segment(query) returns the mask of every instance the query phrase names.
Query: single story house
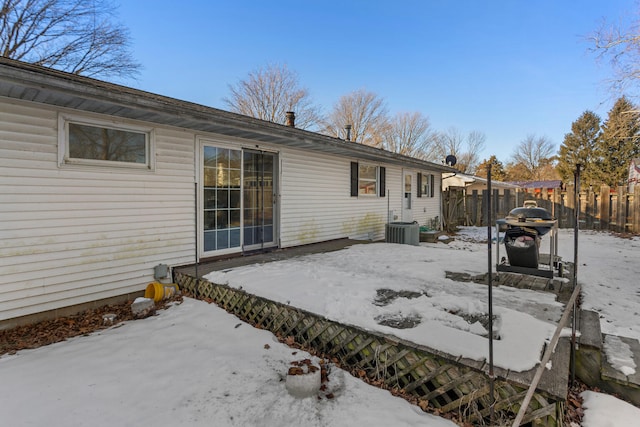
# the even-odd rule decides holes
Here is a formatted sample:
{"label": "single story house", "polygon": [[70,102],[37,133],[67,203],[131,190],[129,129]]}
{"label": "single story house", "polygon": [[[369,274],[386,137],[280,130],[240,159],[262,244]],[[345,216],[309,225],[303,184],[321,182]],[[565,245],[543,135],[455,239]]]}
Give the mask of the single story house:
{"label": "single story house", "polygon": [[441,217],[441,175],[452,168],[351,142],[126,87],[0,57],[0,256],[0,327],[4,327],[137,294],[153,281],[155,267],[188,265],[208,258],[276,248],[284,248],[342,238],[383,240],[387,221],[416,221],[421,224]]}
{"label": "single story house", "polygon": [[562,180],[540,180],[536,181],[521,181],[513,182],[511,183],[521,187],[527,195],[527,198],[534,198],[546,200],[553,199],[554,194],[563,190],[563,185]]}
{"label": "single story house", "polygon": [[[481,195],[483,190],[487,190],[488,185],[488,181],[486,178],[460,173],[443,173],[443,191],[446,191],[450,187],[456,187],[464,189],[467,194],[471,194],[475,189]],[[491,179],[492,190],[497,190],[499,194],[504,194],[504,190],[508,190],[514,194],[521,190],[520,186],[516,184],[498,181]]]}

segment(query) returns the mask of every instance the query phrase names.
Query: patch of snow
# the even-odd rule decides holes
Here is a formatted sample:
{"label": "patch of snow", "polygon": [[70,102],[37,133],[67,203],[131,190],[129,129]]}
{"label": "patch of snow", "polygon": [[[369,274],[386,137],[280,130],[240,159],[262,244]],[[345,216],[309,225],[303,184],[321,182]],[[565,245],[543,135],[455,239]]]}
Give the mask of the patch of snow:
{"label": "patch of snow", "polygon": [[640,409],[628,403],[609,395],[590,391],[586,391],[581,394],[583,401],[583,406],[585,413],[582,423],[582,427],[627,427],[640,426]]}
{"label": "patch of snow", "polygon": [[633,357],[633,353],[629,345],[623,341],[617,336],[605,335],[604,346],[605,354],[607,359],[613,368],[621,372],[626,376],[633,375],[636,371],[636,365]]}
{"label": "patch of snow", "polygon": [[118,426],[261,427],[305,426],[314,427],[338,426],[352,427],[355,422],[372,427],[397,426],[456,427],[452,422],[423,412],[417,407],[380,389],[371,386],[333,366],[330,372],[327,392],[334,394],[330,400],[324,396],[302,399],[291,396],[285,386],[285,378],[292,361],[303,359],[317,360],[308,353],[290,348],[278,342],[272,333],[247,326],[238,328],[239,319],[213,304],[186,298],[184,302],[149,318],[123,323],[117,327],[32,350],[21,351],[12,356],[0,358],[0,408],[3,426],[77,426],[108,427]]}
{"label": "patch of snow", "polygon": [[[381,243],[355,245],[340,251],[310,255],[276,262],[250,265],[227,271],[217,271],[205,276],[209,281],[243,289],[251,293],[313,312],[333,320],[392,335],[451,354],[477,360],[488,360],[488,332],[464,317],[487,315],[487,285],[458,282],[445,278],[446,271],[465,272],[476,275],[486,273],[486,246],[467,238],[459,242],[455,240],[449,245],[427,245],[417,246]],[[557,302],[554,294],[506,287],[494,287],[493,292],[495,321],[494,326],[494,358],[494,365],[515,371],[522,371],[534,368],[539,361],[544,343],[549,340],[562,313],[563,305]],[[414,328],[399,329],[379,324],[376,320],[399,314],[422,319]],[[378,289],[414,292],[422,296],[415,298],[398,298],[389,304],[382,306],[374,304]]]}

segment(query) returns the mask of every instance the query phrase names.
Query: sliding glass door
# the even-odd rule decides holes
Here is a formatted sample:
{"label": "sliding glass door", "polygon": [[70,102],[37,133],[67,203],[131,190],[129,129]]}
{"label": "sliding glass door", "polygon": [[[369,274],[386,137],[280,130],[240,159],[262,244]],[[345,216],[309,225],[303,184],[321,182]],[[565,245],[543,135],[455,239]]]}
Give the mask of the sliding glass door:
{"label": "sliding glass door", "polygon": [[245,250],[259,249],[276,245],[274,214],[276,203],[274,196],[274,190],[276,155],[272,153],[250,151],[244,150],[243,155],[243,239]]}
{"label": "sliding glass door", "polygon": [[241,178],[242,156],[241,151],[224,148],[205,146],[203,150],[203,182],[204,186],[203,203],[203,210],[204,252],[219,251],[225,251],[235,248],[240,248],[241,244]]}
{"label": "sliding glass door", "polygon": [[277,154],[258,151],[233,149],[204,145],[202,153],[203,187],[202,215],[203,221],[203,252],[211,254],[254,250],[275,246],[277,241],[276,218],[275,178],[277,177]]}

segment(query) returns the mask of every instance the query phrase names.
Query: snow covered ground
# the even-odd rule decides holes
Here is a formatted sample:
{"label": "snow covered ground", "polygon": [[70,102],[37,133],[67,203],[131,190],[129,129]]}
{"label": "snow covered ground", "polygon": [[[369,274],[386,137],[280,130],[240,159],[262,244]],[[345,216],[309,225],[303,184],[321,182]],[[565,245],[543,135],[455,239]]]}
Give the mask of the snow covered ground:
{"label": "snow covered ground", "polygon": [[[488,319],[488,287],[472,283],[445,279],[445,271],[462,272],[477,275],[487,271],[487,245],[478,243],[478,239],[486,238],[486,229],[465,229],[470,233],[448,244],[438,243],[417,246],[381,243],[352,246],[341,251],[310,255],[273,263],[258,264],[211,273],[206,276],[211,282],[224,284],[322,315],[333,320],[392,335],[451,354],[477,360],[488,359],[488,330],[481,320]],[[563,305],[557,302],[554,294],[506,287],[495,287],[493,293],[495,321],[494,331],[501,339],[494,342],[494,361],[497,366],[515,371],[532,369],[539,361],[544,343],[553,335],[555,324],[562,315]],[[387,326],[384,320],[411,318],[419,325],[404,329]],[[379,293],[384,288],[386,294],[398,293],[398,297],[384,305],[380,302]],[[485,235],[475,236],[481,230]]]}
{"label": "snow covered ground", "polygon": [[[268,332],[253,328],[215,306],[186,298],[183,303],[144,320],[129,322],[92,335],[0,358],[0,414],[8,426],[93,426],[209,426],[353,426],[454,426],[448,421],[425,414],[416,407],[356,379],[334,367],[330,373],[328,387],[333,397],[297,399],[287,393],[283,381],[290,363],[310,356],[282,345]],[[486,311],[486,286],[444,279],[445,270],[479,274],[487,271],[487,245],[476,241],[486,235],[486,228],[465,228],[453,242],[413,246],[380,244],[357,245],[342,251],[244,267],[213,274],[210,278],[341,321],[389,333],[452,353],[477,358],[486,357],[486,329],[480,318]],[[640,239],[624,240],[604,233],[580,233],[579,279],[585,288],[584,306],[601,312],[605,332],[631,337],[640,336],[634,317],[640,310],[640,298],[636,283],[640,268],[636,254]],[[501,339],[495,350],[497,364],[514,369],[527,369],[539,360],[541,343],[548,339],[563,308],[549,294],[498,287],[494,289],[496,327]],[[583,426],[630,426],[640,421],[640,410],[608,396],[585,392],[586,415]],[[560,255],[573,261],[573,232],[560,230]],[[415,328],[401,329],[380,325],[385,320],[403,317],[421,321]],[[387,299],[383,301],[377,289],[388,289]],[[397,295],[391,291],[410,291]]]}
{"label": "snow covered ground", "polygon": [[356,420],[370,426],[414,426],[447,427],[455,424],[427,414],[403,400],[363,382],[336,368],[331,370],[328,392],[333,392],[334,399],[294,398],[287,393],[284,381],[290,362],[312,357],[306,353],[294,350],[280,343],[267,331],[255,329],[219,308],[201,301],[185,298],[183,303],[160,312],[157,316],[131,322],[87,336],[0,358],[0,411],[3,425],[15,427],[30,426],[88,426],[92,427],[139,426],[352,426]]}

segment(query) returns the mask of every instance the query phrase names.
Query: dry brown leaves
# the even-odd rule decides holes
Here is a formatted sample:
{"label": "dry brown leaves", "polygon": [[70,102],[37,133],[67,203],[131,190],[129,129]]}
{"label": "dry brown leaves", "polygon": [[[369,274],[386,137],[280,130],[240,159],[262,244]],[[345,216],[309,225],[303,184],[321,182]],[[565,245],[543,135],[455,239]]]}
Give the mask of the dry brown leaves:
{"label": "dry brown leaves", "polygon": [[[0,355],[7,354],[15,354],[18,350],[31,349],[58,342],[77,336],[86,335],[95,331],[112,327],[121,322],[134,319],[130,308],[132,301],[127,301],[119,304],[110,305],[84,311],[75,315],[56,318],[0,331]],[[181,296],[177,296],[171,300],[156,303],[156,309],[165,308],[170,301],[181,300]],[[114,322],[105,321],[105,315],[115,314]]]}

